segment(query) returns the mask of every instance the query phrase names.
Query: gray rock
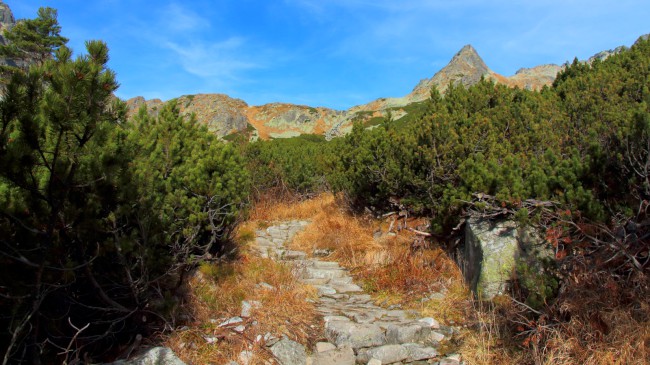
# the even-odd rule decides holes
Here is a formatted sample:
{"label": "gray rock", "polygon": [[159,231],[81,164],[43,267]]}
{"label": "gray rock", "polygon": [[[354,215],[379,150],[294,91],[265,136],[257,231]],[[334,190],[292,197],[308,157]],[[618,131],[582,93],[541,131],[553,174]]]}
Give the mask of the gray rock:
{"label": "gray rock", "polygon": [[419,342],[427,340],[431,333],[431,328],[423,326],[419,324],[411,324],[409,325],[393,325],[388,327],[386,334],[387,342],[391,344],[399,344]]}
{"label": "gray rock", "polygon": [[325,269],[311,268],[307,268],[305,271],[306,278],[317,279],[327,279],[340,278],[346,275],[345,270],[337,269]]}
{"label": "gray rock", "polygon": [[332,250],[326,249],[316,249],[314,250],[313,251],[313,256],[316,257],[325,257],[329,256],[332,252]]}
{"label": "gray rock", "polygon": [[239,361],[240,361],[242,365],[250,365],[253,358],[253,352],[248,350],[243,350],[245,351],[240,352],[239,357]]}
{"label": "gray rock", "polygon": [[307,254],[301,251],[288,250],[283,253],[282,258],[282,259],[287,260],[303,260],[307,258]]}
{"label": "gray rock", "polygon": [[261,307],[262,303],[258,301],[242,301],[241,306],[241,312],[240,317],[242,317],[247,318],[251,316],[251,313],[253,309],[257,309]]}
{"label": "gray rock", "polygon": [[316,261],[314,262],[314,266],[315,268],[324,269],[339,269],[340,265],[336,262],[330,261]]}
{"label": "gray rock", "polygon": [[460,363],[458,360],[451,358],[443,358],[445,359],[441,359],[438,363],[438,365],[460,365]]}
{"label": "gray rock", "polygon": [[320,352],[324,352],[337,349],[335,348],[337,347],[333,344],[328,342],[318,342],[315,347],[315,352],[320,353]]}
{"label": "gray rock", "polygon": [[418,320],[418,322],[428,326],[430,328],[435,329],[439,329],[440,327],[440,325],[438,321],[433,318],[429,317],[425,317]]}
{"label": "gray rock", "polygon": [[347,345],[355,349],[366,347],[380,346],[386,344],[386,338],[380,327],[373,324],[358,324],[350,322],[340,321],[332,321],[326,323],[325,335],[329,342],[333,343],[339,347]]}
{"label": "gray rock", "polygon": [[442,342],[445,338],[446,337],[442,334],[438,332],[432,331],[430,335],[429,334],[429,339],[437,343]]}
{"label": "gray rock", "polygon": [[337,290],[329,286],[323,285],[317,285],[313,286],[317,289],[317,292],[319,296],[329,295],[336,294],[337,292]]}
{"label": "gray rock", "polygon": [[263,336],[263,339],[267,347],[273,346],[273,345],[277,343],[280,339],[268,332]]}
{"label": "gray rock", "polygon": [[436,349],[432,347],[426,347],[419,344],[411,343],[403,344],[403,346],[407,351],[408,355],[406,360],[410,362],[415,361],[432,359],[438,356],[438,353]]}
{"label": "gray rock", "polygon": [[404,346],[400,345],[385,345],[383,346],[374,348],[367,350],[366,356],[370,359],[375,359],[380,360],[382,364],[389,364],[398,362],[407,359],[409,355],[408,350]]}
{"label": "gray rock", "polygon": [[305,365],[307,359],[307,355],[304,346],[294,341],[284,338],[272,346],[270,349],[273,354],[277,359],[281,365]]}
{"label": "gray rock", "polygon": [[382,365],[382,361],[377,359],[370,359],[367,363],[367,365]]}
{"label": "gray rock", "polygon": [[143,353],[129,360],[119,360],[108,365],[187,365],[175,355],[171,349],[164,347],[156,347],[150,349]]}
{"label": "gray rock", "polygon": [[465,277],[471,289],[483,300],[490,300],[496,296],[507,292],[507,284],[515,270],[518,257],[528,256],[532,259],[531,264],[535,266],[535,257],[543,257],[549,254],[544,240],[536,233],[529,229],[520,229],[515,222],[511,221],[492,222],[487,220],[472,218],[467,221],[462,267]]}
{"label": "gray rock", "polygon": [[355,284],[341,284],[339,285],[332,285],[332,286],[337,292],[342,293],[354,293],[363,292],[362,288]]}
{"label": "gray rock", "polygon": [[257,284],[256,287],[266,290],[275,290],[276,288],[269,284],[265,282],[264,282]]}
{"label": "gray rock", "polygon": [[219,327],[225,327],[233,324],[237,324],[243,322],[243,319],[240,317],[233,317],[219,324]]}
{"label": "gray rock", "polygon": [[334,349],[327,351],[314,354],[312,365],[354,365],[356,362],[356,358],[353,349],[349,347],[341,347],[343,348]]}

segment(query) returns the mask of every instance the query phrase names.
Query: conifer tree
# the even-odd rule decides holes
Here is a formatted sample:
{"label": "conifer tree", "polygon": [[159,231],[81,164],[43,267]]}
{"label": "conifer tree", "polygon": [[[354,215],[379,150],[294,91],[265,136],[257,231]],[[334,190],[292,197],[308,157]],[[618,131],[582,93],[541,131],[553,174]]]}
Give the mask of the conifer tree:
{"label": "conifer tree", "polygon": [[5,31],[4,36],[7,41],[7,44],[0,44],[0,57],[10,60],[10,65],[1,67],[6,78],[9,71],[16,71],[20,69],[26,70],[32,64],[42,65],[46,60],[50,59],[56,50],[67,43],[68,39],[60,35],[61,28],[58,23],[56,10],[48,7],[38,9],[38,17],[34,19],[27,19],[19,20],[16,25]]}

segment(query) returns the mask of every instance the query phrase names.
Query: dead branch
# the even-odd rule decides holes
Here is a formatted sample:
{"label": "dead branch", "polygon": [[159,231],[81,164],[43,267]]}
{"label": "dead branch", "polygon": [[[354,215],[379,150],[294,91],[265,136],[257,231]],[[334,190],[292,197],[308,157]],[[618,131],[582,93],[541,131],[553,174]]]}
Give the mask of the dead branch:
{"label": "dead branch", "polygon": [[421,231],[411,228],[407,228],[407,230],[408,230],[415,233],[417,235],[423,236],[426,237],[430,237],[433,235],[430,233]]}

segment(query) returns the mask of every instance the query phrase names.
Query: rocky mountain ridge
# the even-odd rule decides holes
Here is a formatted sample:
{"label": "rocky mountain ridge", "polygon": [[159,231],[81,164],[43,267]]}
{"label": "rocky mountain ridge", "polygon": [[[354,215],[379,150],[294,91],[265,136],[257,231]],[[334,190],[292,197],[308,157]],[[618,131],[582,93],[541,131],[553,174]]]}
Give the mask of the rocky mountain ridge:
{"label": "rocky mountain ridge", "polygon": [[[199,122],[206,124],[211,131],[222,137],[237,133],[247,133],[251,140],[295,137],[302,134],[319,134],[331,138],[349,133],[355,120],[367,121],[373,118],[384,117],[390,113],[395,120],[407,115],[405,106],[428,99],[432,86],[437,87],[443,94],[450,84],[461,84],[467,87],[477,83],[482,77],[504,85],[532,90],[538,90],[553,83],[557,75],[565,66],[550,64],[521,69],[511,76],[503,76],[491,70],[471,45],[466,45],[455,55],[447,65],[430,78],[421,80],[409,94],[402,97],[390,98],[382,98],[342,111],[321,107],[314,107],[284,103],[274,103],[257,106],[251,106],[242,100],[232,98],[223,94],[209,94],[185,95],[177,98],[180,112],[188,115],[194,112]],[[126,101],[132,114],[143,104],[154,113],[163,103],[160,99],[146,100],[140,96]],[[591,63],[597,59],[602,60],[627,48],[623,46],[611,50],[600,52],[583,62]]]}

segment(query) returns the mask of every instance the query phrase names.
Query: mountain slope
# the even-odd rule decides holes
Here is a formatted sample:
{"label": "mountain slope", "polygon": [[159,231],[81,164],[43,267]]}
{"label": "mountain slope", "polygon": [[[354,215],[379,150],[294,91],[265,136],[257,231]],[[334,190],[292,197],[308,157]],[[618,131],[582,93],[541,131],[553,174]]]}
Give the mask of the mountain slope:
{"label": "mountain slope", "polygon": [[[353,122],[357,120],[366,122],[392,114],[393,118],[398,119],[406,115],[405,106],[428,99],[432,86],[444,93],[450,84],[460,84],[470,86],[485,78],[504,85],[532,90],[538,90],[553,83],[557,75],[565,66],[551,64],[519,69],[515,75],[507,77],[494,72],[489,68],[471,45],[466,45],[452,57],[451,61],[431,78],[421,80],[409,94],[403,97],[378,99],[366,104],[355,106],[345,111],[339,111],[327,108],[281,103],[274,103],[257,106],[249,106],[246,102],[221,94],[205,94],[182,96],[177,99],[182,113],[189,114],[194,113],[199,121],[207,125],[210,130],[222,137],[235,133],[245,133],[252,139],[290,138],[302,134],[323,134],[328,138],[343,135],[351,130]],[[146,101],[141,96],[127,101],[132,114],[143,104],[151,111],[155,111],[162,102],[158,99]],[[590,63],[597,59],[603,59],[621,51],[624,47],[598,53],[585,62]]]}

